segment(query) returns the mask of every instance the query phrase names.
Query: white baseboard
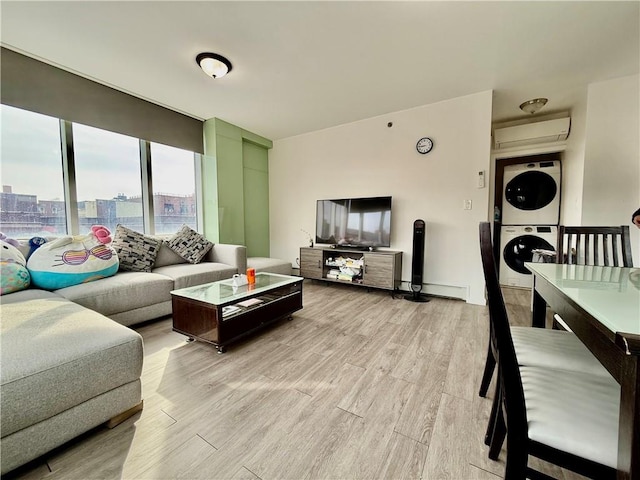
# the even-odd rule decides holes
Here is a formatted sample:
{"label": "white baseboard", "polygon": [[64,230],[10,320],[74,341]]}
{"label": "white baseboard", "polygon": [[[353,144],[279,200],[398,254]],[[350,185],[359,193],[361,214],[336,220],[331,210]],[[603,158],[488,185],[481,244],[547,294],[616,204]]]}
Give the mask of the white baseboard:
{"label": "white baseboard", "polygon": [[[466,301],[468,300],[468,288],[464,287],[447,285],[433,284],[423,284],[422,293],[429,295],[460,299]],[[410,283],[409,281],[402,281],[401,284],[400,289],[407,292],[411,292]]]}

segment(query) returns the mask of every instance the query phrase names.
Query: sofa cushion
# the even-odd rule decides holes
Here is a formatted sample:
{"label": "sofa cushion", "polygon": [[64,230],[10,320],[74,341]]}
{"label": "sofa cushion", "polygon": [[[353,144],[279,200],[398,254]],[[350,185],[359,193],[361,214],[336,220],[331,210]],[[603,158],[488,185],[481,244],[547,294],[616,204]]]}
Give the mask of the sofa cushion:
{"label": "sofa cushion", "polygon": [[291,275],[292,271],[292,267],[290,262],[283,260],[273,258],[261,257],[249,257],[247,260],[247,268],[254,268],[257,273],[264,272],[287,275]]}
{"label": "sofa cushion", "polygon": [[120,270],[127,271],[135,271],[150,272],[155,262],[161,243],[158,239],[152,237],[132,230],[118,223],[112,244],[112,246],[117,253],[120,263]]}
{"label": "sofa cushion", "polygon": [[236,273],[246,273],[247,265],[247,246],[227,244],[216,243],[211,249],[205,258],[206,261],[217,263],[221,263],[232,266],[236,268]]}
{"label": "sofa cushion", "polygon": [[187,225],[183,225],[179,231],[166,241],[167,246],[172,250],[190,263],[196,264],[202,261],[202,259],[212,247],[213,243],[207,240],[204,236],[192,229]]}
{"label": "sofa cushion", "polygon": [[172,279],[174,283],[174,290],[230,278],[237,272],[236,268],[225,264],[219,263],[204,262],[196,265],[188,264],[172,265],[161,267],[154,269],[154,273],[160,274]]}
{"label": "sofa cushion", "polygon": [[188,262],[172,250],[171,250],[163,239],[159,239],[163,241],[162,242],[154,265],[154,269],[160,267],[168,265],[179,264],[184,264]]}
{"label": "sofa cushion", "polygon": [[55,415],[103,393],[140,378],[143,355],[141,338],[139,334],[97,313],[54,295],[41,296],[37,293],[27,301],[19,301],[19,297],[0,305],[2,316],[0,343],[2,369],[0,373],[1,399],[1,429],[3,437]]}
{"label": "sofa cushion", "polygon": [[62,298],[55,293],[48,291],[35,288],[30,288],[28,289],[16,292],[0,297],[0,304],[5,305],[9,304],[14,303],[24,302],[29,300],[46,299],[51,299]]}
{"label": "sofa cushion", "polygon": [[168,277],[154,273],[142,272],[120,272],[114,276],[88,283],[60,289],[55,291],[59,295],[79,304],[108,316],[161,302],[170,301],[170,292],[173,288],[173,281]]}

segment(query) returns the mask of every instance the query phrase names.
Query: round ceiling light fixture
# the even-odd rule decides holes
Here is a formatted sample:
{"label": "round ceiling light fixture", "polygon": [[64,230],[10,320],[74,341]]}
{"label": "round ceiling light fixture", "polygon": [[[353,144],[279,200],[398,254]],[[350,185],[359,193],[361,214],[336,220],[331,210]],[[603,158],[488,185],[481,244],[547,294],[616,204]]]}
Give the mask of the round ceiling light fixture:
{"label": "round ceiling light fixture", "polygon": [[224,76],[233,69],[230,61],[221,55],[214,53],[205,52],[197,55],[196,60],[197,63],[206,74],[214,78],[220,78]]}
{"label": "round ceiling light fixture", "polygon": [[527,113],[531,114],[535,113],[545,106],[548,101],[548,98],[538,98],[526,101],[519,106],[520,109]]}

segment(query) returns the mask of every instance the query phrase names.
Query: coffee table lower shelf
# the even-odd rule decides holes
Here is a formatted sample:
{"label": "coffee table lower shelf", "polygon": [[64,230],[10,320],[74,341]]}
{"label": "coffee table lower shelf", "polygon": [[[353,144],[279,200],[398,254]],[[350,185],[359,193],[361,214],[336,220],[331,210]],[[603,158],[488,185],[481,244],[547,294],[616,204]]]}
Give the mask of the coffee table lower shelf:
{"label": "coffee table lower shelf", "polygon": [[296,311],[302,309],[302,280],[294,284],[281,287],[244,299],[259,298],[263,302],[249,307],[240,307],[239,311],[223,316],[222,312],[224,307],[234,303],[213,304],[176,295],[172,295],[173,322],[173,330],[189,337],[189,341],[197,340],[209,343],[215,346],[219,353],[224,353],[228,345],[265,327],[283,318],[289,317]]}

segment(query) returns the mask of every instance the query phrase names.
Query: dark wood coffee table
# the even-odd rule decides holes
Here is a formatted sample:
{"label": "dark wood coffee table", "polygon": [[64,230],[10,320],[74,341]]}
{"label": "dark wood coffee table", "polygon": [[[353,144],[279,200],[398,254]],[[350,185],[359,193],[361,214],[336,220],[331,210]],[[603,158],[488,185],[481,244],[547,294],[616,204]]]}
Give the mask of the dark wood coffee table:
{"label": "dark wood coffee table", "polygon": [[224,353],[229,344],[295,312],[302,308],[302,290],[303,278],[269,273],[257,273],[255,284],[235,287],[230,279],[172,291],[173,330],[189,337],[189,341],[198,340],[215,345],[219,353]]}

